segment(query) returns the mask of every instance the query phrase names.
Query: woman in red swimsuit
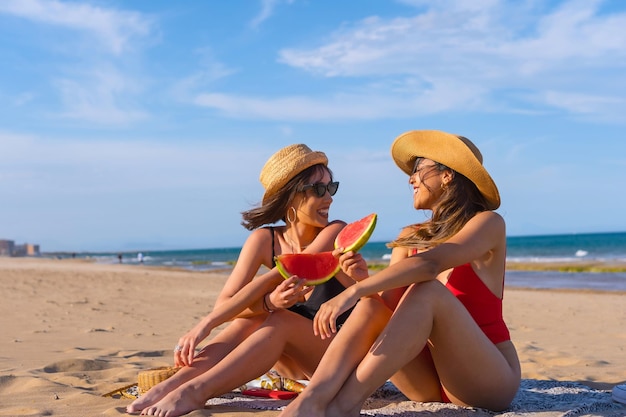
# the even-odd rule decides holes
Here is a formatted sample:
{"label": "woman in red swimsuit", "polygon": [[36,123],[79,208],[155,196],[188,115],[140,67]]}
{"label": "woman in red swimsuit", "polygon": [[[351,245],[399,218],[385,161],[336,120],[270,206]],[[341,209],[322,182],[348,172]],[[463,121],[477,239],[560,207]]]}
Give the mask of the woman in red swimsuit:
{"label": "woman in red swimsuit", "polygon": [[[360,281],[320,307],[314,322],[317,334],[326,339],[335,333],[335,318],[356,304],[354,312],[331,343],[308,387],[281,413],[281,417],[308,416],[358,416],[367,397],[389,379],[410,399],[423,402],[446,401],[459,405],[483,408],[496,411],[508,408],[518,389],[521,377],[519,360],[502,317],[502,305],[506,252],[505,221],[494,210],[501,204],[498,189],[483,165],[481,152],[467,138],[439,131],[409,131],[398,137],[390,148],[394,162],[409,176],[414,208],[433,212],[428,220],[405,228],[393,243],[390,267],[367,278],[367,267],[361,256],[350,253],[340,256],[343,270]],[[372,309],[379,303],[377,314],[390,317],[383,329],[366,329],[372,336],[372,343],[362,347],[351,343],[351,337],[363,331],[350,319],[364,308]],[[386,307],[373,297],[378,293],[382,294]]]}

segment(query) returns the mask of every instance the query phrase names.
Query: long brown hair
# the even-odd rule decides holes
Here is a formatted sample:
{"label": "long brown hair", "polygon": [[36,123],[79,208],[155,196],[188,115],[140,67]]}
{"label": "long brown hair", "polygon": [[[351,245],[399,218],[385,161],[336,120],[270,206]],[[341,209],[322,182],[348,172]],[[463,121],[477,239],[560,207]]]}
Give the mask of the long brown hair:
{"label": "long brown hair", "polygon": [[285,221],[286,214],[290,203],[294,198],[296,193],[300,192],[303,186],[308,184],[311,178],[316,174],[322,176],[328,171],[332,181],[333,175],[331,170],[326,166],[322,164],[316,164],[304,170],[290,179],[284,187],[268,199],[266,203],[241,213],[243,219],[241,223],[247,230],[253,230],[262,226],[275,223],[281,220]]}
{"label": "long brown hair", "polygon": [[[398,238],[387,245],[389,247],[407,247],[421,249],[428,249],[441,244],[460,231],[465,224],[477,213],[488,210],[488,203],[475,184],[466,177],[442,164],[435,162],[435,166],[438,171],[451,170],[454,174],[452,179],[445,187],[438,203],[433,209],[431,218],[424,222],[411,225],[407,228],[410,232],[404,233]],[[418,158],[416,164],[423,158]]]}

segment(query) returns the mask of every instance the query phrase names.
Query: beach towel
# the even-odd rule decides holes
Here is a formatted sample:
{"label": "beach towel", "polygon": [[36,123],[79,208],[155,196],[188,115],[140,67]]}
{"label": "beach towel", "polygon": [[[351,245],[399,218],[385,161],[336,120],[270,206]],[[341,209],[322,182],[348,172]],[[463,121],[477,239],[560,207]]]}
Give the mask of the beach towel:
{"label": "beach towel", "polygon": [[[378,389],[365,403],[361,412],[361,416],[388,417],[430,417],[434,415],[441,417],[462,417],[466,416],[485,417],[529,417],[533,416],[550,417],[580,417],[587,416],[620,417],[626,416],[626,405],[620,404],[612,400],[610,391],[596,390],[577,382],[523,379],[519,390],[510,407],[502,412],[496,412],[475,408],[461,407],[450,404],[438,403],[425,403],[410,401],[389,382]],[[263,410],[279,410],[287,405],[289,401],[244,396],[239,393],[233,392],[208,401],[206,406],[221,405]]]}

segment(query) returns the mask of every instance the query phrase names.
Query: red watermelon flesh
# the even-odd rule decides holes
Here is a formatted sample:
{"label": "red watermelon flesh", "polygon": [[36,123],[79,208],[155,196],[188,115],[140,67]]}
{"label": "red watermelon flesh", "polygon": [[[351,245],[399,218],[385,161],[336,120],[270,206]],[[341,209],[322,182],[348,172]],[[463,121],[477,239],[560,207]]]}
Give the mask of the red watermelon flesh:
{"label": "red watermelon flesh", "polygon": [[377,213],[372,213],[359,220],[349,224],[344,227],[337,236],[334,243],[335,248],[344,248],[343,253],[351,251],[356,252],[362,248],[367,242],[376,226],[377,218]]}
{"label": "red watermelon flesh", "polygon": [[336,275],[340,268],[338,259],[333,256],[331,251],[312,254],[307,253],[291,254],[284,254],[280,255],[275,258],[277,269],[285,279],[295,275],[306,281],[306,285],[310,286],[322,284]]}

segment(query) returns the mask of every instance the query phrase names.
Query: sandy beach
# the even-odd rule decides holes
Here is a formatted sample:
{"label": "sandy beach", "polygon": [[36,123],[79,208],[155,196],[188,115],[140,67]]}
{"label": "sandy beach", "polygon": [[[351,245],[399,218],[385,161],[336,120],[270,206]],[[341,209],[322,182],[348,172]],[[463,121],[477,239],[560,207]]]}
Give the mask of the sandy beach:
{"label": "sandy beach", "polygon": [[[97,264],[85,261],[0,257],[0,330],[0,416],[99,416],[123,415],[129,399],[101,396],[119,387],[136,382],[139,371],[172,364],[171,351],[178,338],[212,308],[215,298],[227,275],[219,272],[195,272],[138,266]],[[522,362],[523,378],[541,381],[567,381],[581,383],[594,390],[605,391],[626,380],[626,293],[612,292],[507,288],[505,295],[505,315]],[[233,417],[252,415],[276,416],[278,411],[264,411],[222,405],[191,412],[192,416],[224,415]],[[606,413],[574,415],[626,415],[626,407]],[[508,415],[565,415],[538,412]],[[402,415],[422,415],[418,404],[415,413]]]}

